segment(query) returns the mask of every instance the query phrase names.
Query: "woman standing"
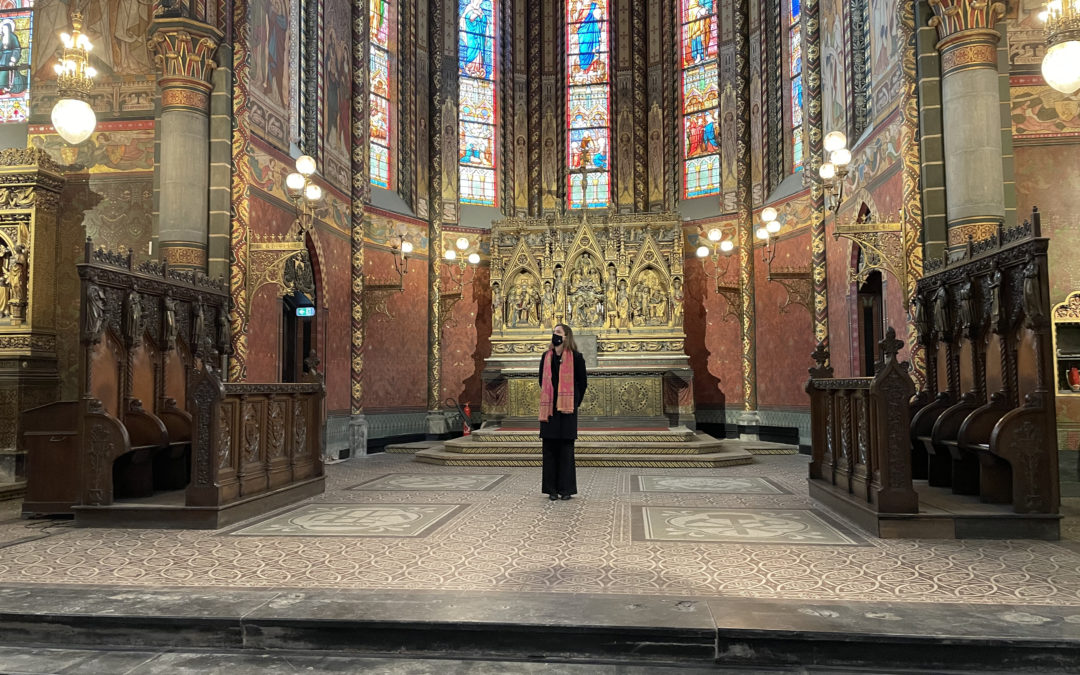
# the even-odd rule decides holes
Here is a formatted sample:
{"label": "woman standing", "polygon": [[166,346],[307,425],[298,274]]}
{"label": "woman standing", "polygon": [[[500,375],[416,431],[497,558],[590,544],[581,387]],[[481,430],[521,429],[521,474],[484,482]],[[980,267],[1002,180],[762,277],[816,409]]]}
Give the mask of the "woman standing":
{"label": "woman standing", "polygon": [[553,330],[551,344],[541,360],[539,375],[541,390],[539,415],[543,462],[542,479],[542,491],[552,500],[560,499],[567,500],[577,493],[574,453],[574,442],[577,437],[577,412],[587,388],[587,374],[583,356],[577,351],[572,331],[567,325],[559,323]]}

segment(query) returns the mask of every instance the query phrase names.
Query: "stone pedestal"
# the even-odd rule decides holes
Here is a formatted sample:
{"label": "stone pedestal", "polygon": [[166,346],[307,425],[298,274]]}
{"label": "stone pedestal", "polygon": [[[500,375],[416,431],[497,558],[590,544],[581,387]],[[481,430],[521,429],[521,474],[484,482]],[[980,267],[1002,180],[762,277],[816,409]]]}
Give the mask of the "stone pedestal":
{"label": "stone pedestal", "polygon": [[757,410],[742,411],[737,418],[737,422],[739,435],[739,439],[743,441],[759,441],[761,420]]}
{"label": "stone pedestal", "polygon": [[59,197],[64,181],[60,168],[42,151],[33,149],[7,149],[0,152],[0,273],[0,484],[24,480],[24,454],[18,442],[20,412],[58,400],[60,387],[57,360],[57,282],[56,265]]}
{"label": "stone pedestal", "polygon": [[361,412],[351,415],[349,422],[349,444],[350,458],[354,457],[367,455],[368,435],[368,423],[365,417]]}
{"label": "stone pedestal", "polygon": [[155,235],[163,260],[176,267],[205,271],[207,266],[209,171],[209,109],[212,73],[216,65],[214,54],[222,37],[221,33],[208,24],[184,18],[156,18],[151,26],[151,40],[159,70],[159,86],[161,90],[161,110],[158,122],[160,145],[160,205]]}

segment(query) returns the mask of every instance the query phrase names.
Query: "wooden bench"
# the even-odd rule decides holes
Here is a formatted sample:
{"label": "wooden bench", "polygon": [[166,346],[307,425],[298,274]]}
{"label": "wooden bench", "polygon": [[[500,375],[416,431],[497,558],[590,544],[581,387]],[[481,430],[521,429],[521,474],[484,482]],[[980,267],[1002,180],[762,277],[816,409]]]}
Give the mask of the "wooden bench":
{"label": "wooden bench", "polygon": [[[76,401],[62,401],[23,412],[20,441],[28,454],[28,483],[23,515],[75,514],[78,525],[150,524],[161,526],[219,527],[232,517],[246,516],[322,490],[321,437],[324,388],[320,380],[294,385],[219,382],[221,355],[229,350],[228,294],[224,282],[150,261],[134,267],[132,257],[94,249],[88,239],[83,263],[77,265],[81,283],[80,342],[80,395]],[[269,457],[265,480],[249,477],[242,489],[233,490],[220,465],[208,472],[206,458],[244,448],[245,465],[236,467],[241,476],[253,475],[253,459],[268,446],[249,443],[268,424],[270,438],[277,442],[278,416],[292,414],[285,427],[293,434],[284,470],[278,457]],[[211,435],[195,433],[215,411],[233,410],[242,415],[227,432],[215,426]],[[249,412],[256,401],[266,401],[269,408],[253,428]],[[213,381],[215,395],[195,396],[195,385]],[[284,395],[287,407],[274,402]],[[244,509],[228,508],[243,501]]]}
{"label": "wooden bench", "polygon": [[[947,264],[941,261],[928,261],[926,275],[918,283],[912,309],[919,342],[927,349],[927,390],[920,393],[921,400],[934,400],[921,408],[912,421],[913,460],[925,461],[929,485],[947,486],[958,495],[977,495],[984,503],[1009,504],[1015,513],[1058,513],[1056,429],[1053,383],[1046,256],[1048,240],[1040,236],[1040,216],[1036,208],[1030,220],[1009,231],[999,228],[994,236],[976,245],[970,241],[960,260]],[[927,452],[924,460],[919,446]]]}

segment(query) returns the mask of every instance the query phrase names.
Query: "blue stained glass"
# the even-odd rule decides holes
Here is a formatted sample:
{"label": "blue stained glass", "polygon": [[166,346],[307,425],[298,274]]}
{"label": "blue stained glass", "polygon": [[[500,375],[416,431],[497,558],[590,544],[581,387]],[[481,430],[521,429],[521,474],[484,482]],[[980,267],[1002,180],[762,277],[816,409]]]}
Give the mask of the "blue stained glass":
{"label": "blue stained glass", "polygon": [[801,6],[801,0],[790,0],[790,9],[791,23],[794,24],[798,22],[800,17]]}
{"label": "blue stained glass", "polygon": [[496,112],[495,85],[496,28],[493,0],[458,0],[459,130],[459,202],[494,206],[496,202]]}

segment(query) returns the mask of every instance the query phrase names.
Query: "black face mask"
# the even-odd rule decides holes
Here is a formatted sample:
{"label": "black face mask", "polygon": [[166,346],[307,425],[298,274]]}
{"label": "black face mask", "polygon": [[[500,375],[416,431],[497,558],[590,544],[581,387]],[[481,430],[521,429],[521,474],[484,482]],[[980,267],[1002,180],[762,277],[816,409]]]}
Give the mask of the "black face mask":
{"label": "black face mask", "polygon": [[556,334],[552,334],[552,344],[557,347],[563,343],[563,336]]}

